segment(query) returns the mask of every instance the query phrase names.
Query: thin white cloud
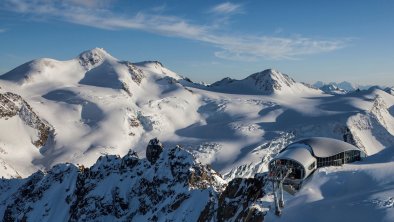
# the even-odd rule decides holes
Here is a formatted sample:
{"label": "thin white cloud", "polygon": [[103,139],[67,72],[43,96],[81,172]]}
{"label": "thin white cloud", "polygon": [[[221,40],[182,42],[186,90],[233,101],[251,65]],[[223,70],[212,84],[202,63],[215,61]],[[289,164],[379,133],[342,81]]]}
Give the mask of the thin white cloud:
{"label": "thin white cloud", "polygon": [[[220,34],[220,29],[214,25],[204,25],[194,24],[184,19],[174,16],[169,16],[149,14],[140,12],[135,15],[129,16],[114,14],[108,9],[92,7],[92,5],[87,6],[79,4],[65,4],[60,0],[55,1],[39,0],[24,1],[20,0],[5,0],[0,5],[2,8],[16,12],[29,14],[50,19],[55,18],[69,22],[98,28],[111,30],[128,29],[139,30],[156,34],[161,35],[183,38],[210,44],[219,49],[215,54],[218,58],[247,61],[251,61],[261,59],[295,59],[303,55],[315,54],[329,52],[343,48],[348,44],[349,39],[320,40],[299,36],[285,37],[265,36]],[[227,12],[232,11],[227,8]]]}
{"label": "thin white cloud", "polygon": [[236,4],[228,2],[227,2],[216,5],[209,10],[211,13],[224,14],[231,14],[239,12],[241,12],[241,10],[242,8],[240,4]]}
{"label": "thin white cloud", "polygon": [[106,7],[115,1],[113,0],[63,0],[61,1],[65,4],[72,4],[86,7],[93,8],[99,8]]}
{"label": "thin white cloud", "polygon": [[7,31],[8,30],[0,28],[0,33],[3,33]]}

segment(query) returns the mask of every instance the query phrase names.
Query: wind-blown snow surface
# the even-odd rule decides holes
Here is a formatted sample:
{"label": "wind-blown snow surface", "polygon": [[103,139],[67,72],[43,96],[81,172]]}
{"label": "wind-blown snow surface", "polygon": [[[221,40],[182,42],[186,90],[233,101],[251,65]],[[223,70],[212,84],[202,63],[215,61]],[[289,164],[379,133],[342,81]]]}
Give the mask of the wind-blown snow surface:
{"label": "wind-blown snow surface", "polygon": [[293,197],[288,197],[282,216],[278,217],[269,212],[266,216],[267,221],[339,221],[394,221],[394,173],[393,169],[394,165],[394,147],[389,147],[380,153],[369,157],[361,162],[345,165],[341,167],[333,167],[321,168],[314,174],[309,182]]}

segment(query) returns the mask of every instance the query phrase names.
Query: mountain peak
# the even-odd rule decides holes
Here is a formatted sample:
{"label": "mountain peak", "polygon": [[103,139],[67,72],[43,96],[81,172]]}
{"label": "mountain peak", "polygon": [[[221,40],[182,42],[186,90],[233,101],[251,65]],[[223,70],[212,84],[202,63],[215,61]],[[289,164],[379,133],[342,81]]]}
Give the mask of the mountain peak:
{"label": "mountain peak", "polygon": [[280,91],[284,88],[288,88],[295,84],[296,82],[291,78],[289,76],[278,71],[273,69],[267,69],[261,72],[255,73],[246,78],[245,80],[251,80],[254,82],[255,86],[259,88],[262,91],[267,94],[271,94],[275,92],[276,91]]}
{"label": "mountain peak", "polygon": [[274,94],[290,94],[306,92],[307,93],[320,93],[321,91],[314,88],[305,84],[297,82],[287,75],[280,72],[274,69],[267,69],[260,72],[255,73],[241,80],[237,80],[229,78],[225,78],[221,80],[210,85],[211,88],[215,91],[225,92],[230,93],[253,94],[273,95]]}
{"label": "mountain peak", "polygon": [[84,51],[83,52],[79,54],[79,57],[87,55],[97,54],[97,55],[99,54],[105,56],[105,55],[109,55],[109,53],[103,48],[99,48],[98,47]]}
{"label": "mountain peak", "polygon": [[322,85],[324,86],[319,87],[319,89],[326,93],[331,94],[346,94],[347,92],[347,91],[337,86],[337,84],[329,83],[331,84]]}
{"label": "mountain peak", "polygon": [[109,58],[114,59],[113,57],[102,48],[93,48],[95,49],[88,50],[81,53],[78,57],[80,64],[88,70],[89,70],[101,64],[105,59]]}

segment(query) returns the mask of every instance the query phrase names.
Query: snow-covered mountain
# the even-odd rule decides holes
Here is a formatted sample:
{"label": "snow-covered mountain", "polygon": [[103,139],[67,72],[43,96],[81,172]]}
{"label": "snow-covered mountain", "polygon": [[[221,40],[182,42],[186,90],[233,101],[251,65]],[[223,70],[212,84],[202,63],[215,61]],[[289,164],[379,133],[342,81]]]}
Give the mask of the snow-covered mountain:
{"label": "snow-covered mountain", "polygon": [[211,88],[216,91],[230,93],[239,93],[246,94],[244,93],[257,94],[267,95],[280,94],[286,94],[303,93],[312,92],[316,90],[305,84],[296,82],[292,78],[285,74],[283,74],[278,71],[272,69],[268,69],[261,72],[255,73],[242,80],[236,80],[229,78],[225,78],[219,81],[212,84]]}
{"label": "snow-covered mountain", "polygon": [[338,88],[347,92],[349,92],[354,91],[358,89],[361,90],[366,90],[373,86],[371,85],[364,85],[354,84],[346,81],[340,82],[339,83],[335,82],[325,83],[321,81],[318,81],[314,83],[313,86],[320,89],[325,86],[329,86],[333,87]]}
{"label": "snow-covered mountain", "polygon": [[[49,124],[53,135],[45,144],[37,147],[32,138],[38,135],[29,128],[28,124],[19,124],[17,117],[1,118],[10,127],[1,127],[8,132],[0,134],[1,147],[4,152],[2,159],[21,176],[25,176],[39,169],[49,169],[52,164],[63,162],[71,162],[92,165],[100,155],[107,153],[124,153],[142,138],[142,133],[153,131],[157,132],[171,130],[172,125],[186,126],[188,122],[186,115],[193,121],[192,115],[184,114],[182,120],[177,119],[180,114],[168,115],[157,112],[151,113],[150,106],[156,106],[160,109],[167,110],[169,114],[174,110],[186,111],[190,108],[198,109],[188,104],[195,102],[196,97],[177,82],[181,77],[167,69],[157,62],[147,62],[138,66],[124,61],[117,60],[102,49],[94,49],[83,53],[76,58],[68,61],[58,61],[50,59],[40,59],[29,62],[1,76],[1,95],[7,95],[12,92],[24,101],[25,106],[18,106],[19,112],[26,110],[22,107],[30,107],[31,112],[37,114],[37,118]],[[14,150],[19,150],[25,155],[21,155]],[[163,124],[166,128],[161,128],[158,124]],[[155,118],[161,118],[159,123]],[[165,122],[171,120],[171,125]],[[145,107],[138,107],[138,103]],[[14,137],[21,134],[25,136]]]}
{"label": "snow-covered mountain", "polygon": [[[209,86],[194,83],[163,66],[160,62],[154,61],[134,63],[117,59],[102,49],[98,48],[84,52],[69,61],[59,61],[51,59],[38,59],[22,65],[0,76],[0,175],[7,178],[16,177],[26,178],[38,170],[48,173],[36,173],[27,179],[2,180],[2,190],[9,190],[8,194],[1,197],[0,210],[16,209],[8,211],[13,219],[19,209],[27,215],[37,215],[23,210],[36,203],[45,208],[45,201],[57,191],[64,197],[71,195],[72,200],[63,207],[70,210],[76,198],[71,193],[85,192],[94,199],[79,199],[85,201],[97,200],[99,194],[93,188],[79,190],[71,185],[68,193],[59,192],[65,184],[49,185],[53,174],[72,185],[80,176],[76,164],[83,165],[91,170],[96,169],[100,164],[98,158],[109,158],[115,165],[123,160],[116,155],[127,156],[131,148],[141,157],[145,156],[145,148],[151,138],[158,137],[167,148],[182,146],[182,150],[197,159],[190,167],[208,165],[225,180],[221,186],[198,192],[220,196],[224,189],[237,181],[236,177],[253,177],[257,174],[266,172],[268,162],[285,146],[293,141],[304,137],[315,136],[329,137],[344,140],[365,150],[371,156],[390,149],[394,143],[394,98],[390,91],[374,88],[342,94],[330,94],[296,81],[287,75],[271,69],[253,74],[241,80],[226,78]],[[116,197],[112,190],[121,189],[122,197],[129,204],[135,200],[130,187],[123,188],[122,181],[108,185],[106,181],[121,180],[119,172],[114,177],[111,166],[99,170],[105,179],[86,181],[87,185],[95,183],[110,187],[105,192],[114,196],[103,200],[98,211],[81,210],[80,215],[95,215],[101,219],[126,218],[122,207],[108,211],[105,206]],[[168,214],[154,210],[170,206],[169,203],[157,201],[153,204],[149,216],[161,215],[165,218],[184,218],[183,213],[190,210],[188,201],[182,202],[180,209]],[[34,183],[44,187],[44,199],[33,196],[25,205],[16,207],[16,198],[27,198],[23,191],[29,187],[34,191],[29,179],[34,179]],[[140,175],[130,183],[153,177],[158,174],[145,159],[138,159],[139,169],[152,173]],[[61,212],[53,209],[57,203],[51,202],[46,218]],[[191,196],[190,187],[182,185],[183,194]],[[133,208],[136,218],[149,219]],[[342,168],[329,170],[335,175],[341,174]],[[375,166],[353,168],[367,171]],[[262,203],[273,202],[267,194]],[[164,172],[170,161],[159,166]],[[323,185],[312,178],[311,184]],[[197,207],[192,215],[197,215],[201,208]],[[263,207],[267,211],[269,207],[259,204],[256,209]],[[165,182],[162,187],[172,187]],[[71,173],[49,173],[53,171]],[[125,177],[136,176],[128,173]],[[298,200],[294,197],[294,207]],[[104,217],[106,211],[111,216]],[[149,190],[153,193],[161,191]]]}
{"label": "snow-covered mountain", "polygon": [[329,85],[324,85],[318,88],[321,90],[326,93],[331,94],[346,94],[348,91],[345,90],[337,87],[336,85],[332,84],[327,84]]}

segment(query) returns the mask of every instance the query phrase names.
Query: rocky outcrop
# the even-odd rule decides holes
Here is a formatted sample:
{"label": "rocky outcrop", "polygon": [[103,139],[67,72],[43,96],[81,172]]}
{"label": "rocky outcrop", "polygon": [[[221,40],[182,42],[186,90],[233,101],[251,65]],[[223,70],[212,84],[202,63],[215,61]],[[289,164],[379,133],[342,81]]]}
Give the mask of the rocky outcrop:
{"label": "rocky outcrop", "polygon": [[50,136],[53,132],[52,127],[45,121],[38,117],[39,116],[35,113],[30,105],[18,95],[10,92],[8,92],[1,94],[0,92],[0,118],[8,119],[12,117],[17,116],[27,125],[37,130],[38,138],[31,142],[37,147],[41,147],[45,145]]}
{"label": "rocky outcrop", "polygon": [[160,154],[161,154],[163,150],[163,146],[160,141],[156,138],[153,138],[155,139],[150,140],[146,150],[146,157],[149,162],[153,164],[155,163],[158,158],[159,160]]}
{"label": "rocky outcrop", "polygon": [[217,221],[263,221],[264,213],[253,207],[253,203],[258,199],[264,196],[264,192],[263,189],[264,183],[262,178],[236,178],[230,181],[225,190],[220,196],[219,201],[219,206],[217,212]]}
{"label": "rocky outcrop", "polygon": [[145,77],[145,76],[142,70],[138,68],[133,64],[127,61],[123,62],[122,63],[127,66],[128,70],[128,71],[133,81],[138,85],[140,85],[142,81]]}
{"label": "rocky outcrop", "polygon": [[93,68],[98,66],[104,61],[105,57],[107,54],[104,49],[100,48],[94,48],[94,49],[83,52],[78,56],[78,58],[80,65],[84,67],[86,70],[90,70]]}
{"label": "rocky outcrop", "polygon": [[[133,64],[127,61],[124,61],[119,63],[124,64],[127,68],[128,73],[130,74],[131,80],[137,84],[138,85],[140,85],[145,76],[142,70],[138,68]],[[132,85],[131,87],[130,81],[121,81],[121,87],[130,97],[133,96],[132,89]]]}
{"label": "rocky outcrop", "polygon": [[[262,178],[235,179],[228,184],[222,179],[220,175],[208,167],[197,162],[192,154],[177,145],[176,147],[163,149],[154,163],[144,159],[140,159],[135,152],[131,151],[123,157],[112,155],[101,156],[93,166],[89,168],[67,164],[59,164],[46,173],[38,172],[26,179],[0,180],[0,191],[4,195],[0,195],[0,217],[5,221],[30,221],[34,220],[45,221],[168,221],[176,220],[183,221],[225,221],[230,219],[252,221],[262,221],[263,213],[253,206],[253,202],[264,195],[262,188],[264,184]],[[152,145],[158,145],[158,140],[152,140]]]}
{"label": "rocky outcrop", "polygon": [[387,128],[387,124],[385,120],[385,116],[389,116],[388,108],[384,100],[381,96],[378,95],[374,100],[373,104],[370,110],[370,112],[375,119],[383,126]]}

